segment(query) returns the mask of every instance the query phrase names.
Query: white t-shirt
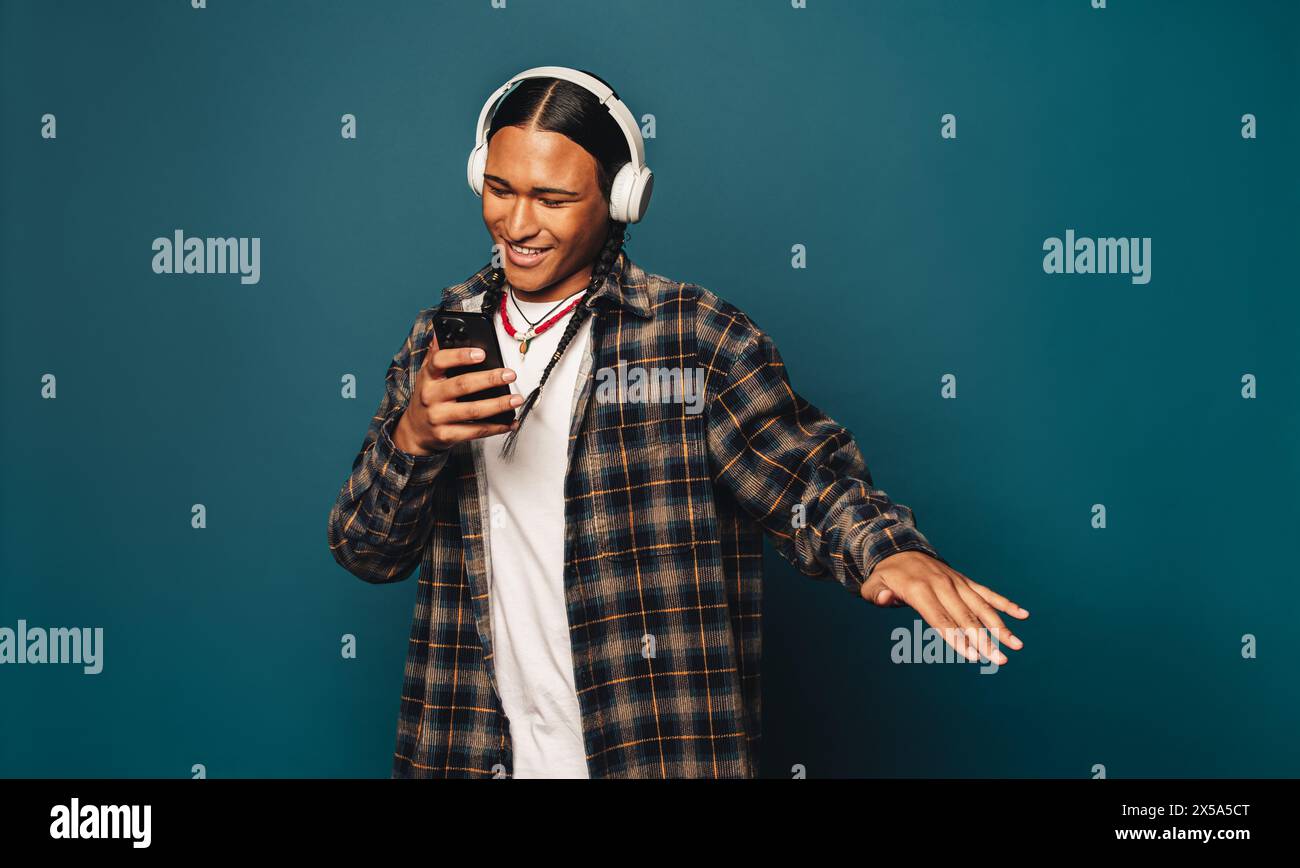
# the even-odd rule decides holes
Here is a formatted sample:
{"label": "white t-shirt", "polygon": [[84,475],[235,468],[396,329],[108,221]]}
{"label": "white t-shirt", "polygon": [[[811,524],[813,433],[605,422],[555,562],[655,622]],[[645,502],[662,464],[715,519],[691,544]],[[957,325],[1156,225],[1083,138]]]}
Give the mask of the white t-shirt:
{"label": "white t-shirt", "polygon": [[[505,461],[498,456],[505,434],[482,439],[489,507],[488,527],[491,567],[489,599],[494,658],[499,690],[511,733],[516,778],[589,778],[574,675],[564,587],[564,483],[573,398],[582,357],[588,352],[590,317],[564,351],[517,437],[512,458]],[[526,397],[537,384],[572,316],[571,312],[529,343],[527,355],[520,356],[519,343],[504,330],[498,309],[493,319],[505,367],[517,372],[511,391]],[[515,304],[537,325],[569,303],[508,301],[511,324],[520,331],[527,327]]]}

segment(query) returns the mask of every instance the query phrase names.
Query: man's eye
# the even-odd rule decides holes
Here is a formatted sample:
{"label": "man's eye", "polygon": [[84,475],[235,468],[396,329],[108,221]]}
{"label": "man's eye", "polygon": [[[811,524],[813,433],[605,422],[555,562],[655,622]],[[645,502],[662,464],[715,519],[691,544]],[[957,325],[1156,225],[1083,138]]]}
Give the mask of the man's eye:
{"label": "man's eye", "polygon": [[[568,204],[564,201],[548,199],[538,199],[545,205],[553,208]],[[499,198],[504,198],[512,194],[512,191],[500,189],[495,187],[489,187],[490,191]]]}

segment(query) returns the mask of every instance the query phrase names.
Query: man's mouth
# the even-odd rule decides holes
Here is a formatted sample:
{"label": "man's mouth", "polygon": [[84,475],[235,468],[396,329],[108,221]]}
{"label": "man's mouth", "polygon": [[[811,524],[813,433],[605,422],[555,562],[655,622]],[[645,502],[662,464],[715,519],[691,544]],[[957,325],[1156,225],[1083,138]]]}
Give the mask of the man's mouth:
{"label": "man's mouth", "polygon": [[522,267],[530,267],[541,261],[552,248],[548,247],[531,247],[519,245],[507,240],[507,246],[510,252],[509,259],[516,265]]}

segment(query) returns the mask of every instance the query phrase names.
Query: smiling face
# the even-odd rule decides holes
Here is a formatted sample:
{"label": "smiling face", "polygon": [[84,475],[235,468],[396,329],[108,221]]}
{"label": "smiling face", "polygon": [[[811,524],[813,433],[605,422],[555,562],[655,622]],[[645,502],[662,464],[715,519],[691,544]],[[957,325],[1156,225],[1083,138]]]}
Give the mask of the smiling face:
{"label": "smiling face", "polygon": [[[494,243],[501,245],[507,281],[524,298],[531,301],[559,300],[583,289],[589,283],[594,260],[607,238],[610,206],[599,189],[596,160],[590,153],[563,134],[539,130],[505,126],[492,136],[485,168],[481,215]],[[541,249],[540,253],[524,254],[510,248],[512,243],[526,248]]]}

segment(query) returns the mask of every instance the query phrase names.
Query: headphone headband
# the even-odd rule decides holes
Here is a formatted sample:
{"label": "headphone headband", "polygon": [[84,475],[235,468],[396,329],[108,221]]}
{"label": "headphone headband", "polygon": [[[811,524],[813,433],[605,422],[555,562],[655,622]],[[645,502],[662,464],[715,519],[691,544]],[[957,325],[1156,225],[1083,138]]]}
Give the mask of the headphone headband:
{"label": "headphone headband", "polygon": [[583,87],[594,94],[618,124],[627,142],[634,167],[639,169],[645,166],[644,144],[635,118],[613,89],[593,76],[572,68],[556,66],[543,66],[528,69],[516,75],[496,90],[485,103],[481,111],[476,129],[476,147],[485,144],[490,125],[491,119],[499,102],[513,89],[527,79],[548,77],[562,79]]}

